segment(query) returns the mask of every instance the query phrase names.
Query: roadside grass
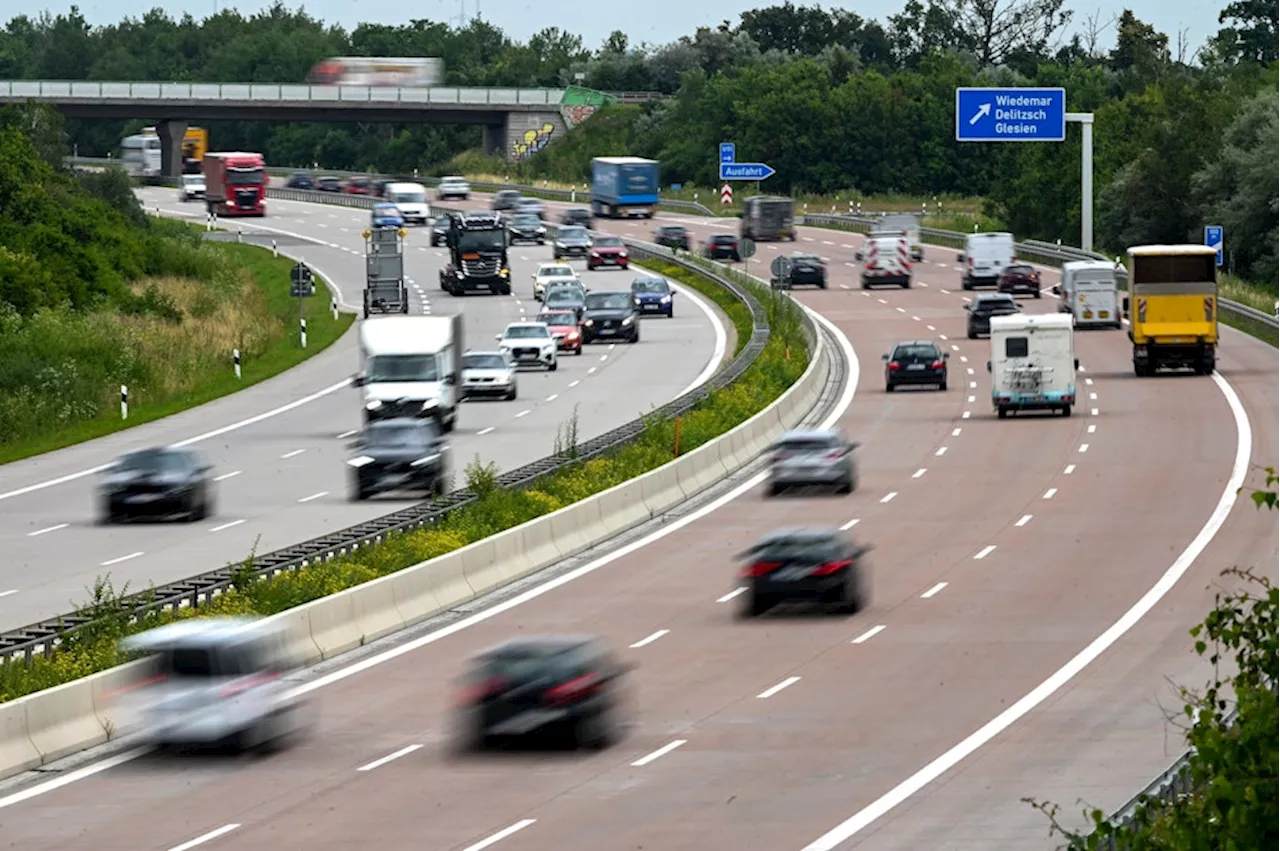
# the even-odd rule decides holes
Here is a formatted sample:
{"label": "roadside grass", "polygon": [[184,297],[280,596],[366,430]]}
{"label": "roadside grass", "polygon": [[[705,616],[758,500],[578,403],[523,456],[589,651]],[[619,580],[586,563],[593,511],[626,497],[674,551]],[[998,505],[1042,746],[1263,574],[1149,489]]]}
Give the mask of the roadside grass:
{"label": "roadside grass", "polygon": [[[98,579],[81,611],[90,621],[47,656],[0,664],[0,702],[8,701],[122,664],[130,659],[117,648],[121,637],[180,619],[230,615],[271,615],[405,569],[550,513],[657,468],[740,425],[782,395],[808,368],[810,353],[799,308],[788,298],[757,286],[754,293],[766,306],[772,333],[762,353],[734,383],[711,394],[677,421],[648,416],[643,432],[626,445],[589,460],[576,460],[578,437],[577,413],[560,428],[553,450],[571,463],[524,488],[511,490],[496,488],[497,468],[476,456],[464,469],[466,483],[478,499],[452,512],[432,527],[391,535],[381,544],[264,579],[252,574],[253,555],[235,568],[234,586],[201,608],[137,614],[135,602],[123,602],[130,589],[114,589],[109,576]],[[750,313],[741,305],[737,311],[712,294],[718,287],[699,278],[698,288],[727,308],[742,341],[750,339]],[[676,278],[664,264],[654,264],[655,270]]]}
{"label": "roadside grass", "polygon": [[[317,295],[304,301],[309,347],[300,348],[297,301],[289,297],[289,275],[293,261],[256,246],[202,241],[193,228],[188,239],[175,239],[174,250],[189,254],[189,275],[145,279],[132,286],[135,302],[125,308],[78,313],[65,308],[47,310],[25,319],[14,312],[0,312],[0,464],[55,450],[168,416],[205,403],[273,377],[327,348],[345,332],[355,317],[346,313],[333,320],[323,282],[317,280]],[[129,388],[129,419],[121,419],[118,390],[122,384]],[[233,349],[241,350],[242,379],[234,377]]]}

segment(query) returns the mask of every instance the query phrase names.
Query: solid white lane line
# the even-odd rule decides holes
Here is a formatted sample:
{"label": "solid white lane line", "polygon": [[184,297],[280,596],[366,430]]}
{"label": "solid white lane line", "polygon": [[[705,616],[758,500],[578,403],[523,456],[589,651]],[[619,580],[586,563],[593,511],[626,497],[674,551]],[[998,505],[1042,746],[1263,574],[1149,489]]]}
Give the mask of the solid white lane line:
{"label": "solid white lane line", "polygon": [[893,500],[897,496],[897,492],[890,492],[880,500],[880,504],[885,504]]}
{"label": "solid white lane line", "polygon": [[287,459],[292,458],[304,453],[307,450],[303,449],[299,449],[283,454],[280,459]]}
{"label": "solid white lane line", "polygon": [[917,479],[923,476],[926,472],[928,468],[920,468],[913,474],[912,478]]}
{"label": "solid white lane line", "polygon": [[939,582],[920,595],[921,597],[926,599],[934,596],[945,588],[949,584],[944,581],[943,582]]}
{"label": "solid white lane line", "polygon": [[948,447],[944,445],[938,448],[935,452],[935,456],[940,457],[946,454]]}
{"label": "solid white lane line", "polygon": [[322,491],[297,500],[300,503],[306,503],[328,495],[329,491]]}
{"label": "solid white lane line", "polygon": [[526,409],[516,414],[514,418],[521,418],[528,415],[532,410]]}
{"label": "solid white lane line", "polygon": [[1044,494],[1042,498],[1046,500],[1052,499],[1057,492],[1058,488],[1049,488]]}
{"label": "solid white lane line", "polygon": [[670,630],[664,629],[655,632],[645,638],[630,645],[630,648],[635,649],[643,647],[654,642],[664,636],[669,634]]}
{"label": "solid white lane line", "polygon": [[1091,434],[1096,432],[1096,425],[1090,424],[1087,428],[1087,433]]}
{"label": "solid white lane line", "polygon": [[716,599],[716,603],[723,603],[731,600],[748,590],[746,587],[740,587]]}
{"label": "solid white lane line", "polygon": [[210,532],[217,532],[240,525],[247,521],[244,519],[240,519],[232,521],[214,527],[210,529]]}
{"label": "solid white lane line", "polygon": [[988,545],[978,552],[974,557],[975,560],[980,560],[984,559],[998,547],[995,545]]}
{"label": "solid white lane line", "polygon": [[491,426],[481,430],[477,434],[478,436],[482,436],[492,432],[496,429]]}
{"label": "solid white lane line", "polygon": [[43,535],[51,532],[60,530],[68,527],[69,523],[62,523],[34,531],[26,534],[29,537],[34,537]]}
{"label": "solid white lane line", "polygon": [[800,681],[801,677],[797,676],[792,676],[756,695],[757,699],[766,699],[775,695],[783,690]]}
{"label": "solid white lane line", "polygon": [[0,598],[10,596],[18,593],[18,589],[12,589],[0,592]]}
{"label": "solid white lane line", "polygon": [[420,749],[424,746],[420,744],[412,744],[393,753],[371,762],[358,768],[357,771],[362,772],[370,771]]}
{"label": "solid white lane line", "polygon": [[855,518],[848,521],[839,527],[840,531],[847,531],[860,522],[860,518]]}
{"label": "solid white lane line", "polygon": [[886,625],[876,625],[851,641],[852,644],[859,644],[864,643],[886,629]]}
{"label": "solid white lane line", "polygon": [[1022,527],[1026,525],[1032,519],[1032,515],[1026,514],[1021,517],[1015,524],[1016,527]]}
{"label": "solid white lane line", "polygon": [[483,851],[504,839],[536,823],[536,819],[524,819],[474,844],[467,847],[462,851]]}
{"label": "solid white lane line", "polygon": [[631,763],[631,767],[642,767],[647,765],[687,743],[687,740],[677,739],[639,759]]}
{"label": "solid white lane line", "polygon": [[138,551],[130,554],[105,561],[99,564],[101,566],[109,566],[123,562],[144,555],[144,551]]}
{"label": "solid white lane line", "polygon": [[241,826],[239,823],[225,825],[215,830],[209,832],[189,841],[173,847],[168,851],[187,851],[233,831]]}

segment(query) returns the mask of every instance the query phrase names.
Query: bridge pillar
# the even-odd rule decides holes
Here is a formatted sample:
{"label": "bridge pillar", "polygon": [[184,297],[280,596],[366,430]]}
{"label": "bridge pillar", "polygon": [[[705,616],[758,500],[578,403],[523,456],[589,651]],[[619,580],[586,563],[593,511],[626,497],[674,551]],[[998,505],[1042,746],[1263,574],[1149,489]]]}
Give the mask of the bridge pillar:
{"label": "bridge pillar", "polygon": [[544,112],[510,112],[505,115],[505,137],[502,141],[502,154],[508,161],[515,162],[526,160],[554,141],[567,135],[569,129],[560,111],[549,110]]}
{"label": "bridge pillar", "polygon": [[156,126],[161,145],[161,175],[165,177],[179,177],[183,172],[183,144],[185,135],[188,128],[188,122],[184,120],[163,120],[158,122]]}
{"label": "bridge pillar", "polygon": [[507,126],[505,121],[503,124],[493,125],[483,125],[482,130],[482,149],[485,156],[505,155],[507,135]]}

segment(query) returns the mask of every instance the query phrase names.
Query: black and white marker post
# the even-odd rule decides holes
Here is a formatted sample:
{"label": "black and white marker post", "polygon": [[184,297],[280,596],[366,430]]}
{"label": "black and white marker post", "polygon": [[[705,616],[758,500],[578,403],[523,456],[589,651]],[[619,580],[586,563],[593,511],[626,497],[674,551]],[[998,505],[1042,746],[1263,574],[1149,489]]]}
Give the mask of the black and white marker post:
{"label": "black and white marker post", "polygon": [[237,379],[241,379],[242,375],[241,357],[239,349],[233,349],[234,371]]}
{"label": "black and white marker post", "polygon": [[127,386],[122,384],[120,387],[120,400],[122,421],[128,418],[128,390]]}
{"label": "black and white marker post", "polygon": [[304,299],[314,295],[315,291],[312,272],[303,262],[297,262],[291,270],[291,296],[298,299],[299,313],[300,346],[305,349],[307,345],[307,333],[304,309]]}

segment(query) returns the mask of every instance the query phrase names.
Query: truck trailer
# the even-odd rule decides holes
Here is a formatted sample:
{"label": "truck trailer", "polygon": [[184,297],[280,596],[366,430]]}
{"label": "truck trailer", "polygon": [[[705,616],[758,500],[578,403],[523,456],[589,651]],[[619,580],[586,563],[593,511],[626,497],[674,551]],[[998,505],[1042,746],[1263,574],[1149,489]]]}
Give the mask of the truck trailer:
{"label": "truck trailer", "polygon": [[628,156],[620,157],[597,157],[592,160],[591,208],[594,217],[617,218],[652,218],[659,203],[660,165],[657,161]]}
{"label": "truck trailer", "polygon": [[1203,245],[1149,245],[1128,248],[1129,294],[1122,302],[1129,321],[1129,336],[1133,346],[1133,365],[1136,376],[1152,376],[1159,369],[1191,369],[1197,374],[1210,374],[1215,370],[1218,335],[1216,249]]}

